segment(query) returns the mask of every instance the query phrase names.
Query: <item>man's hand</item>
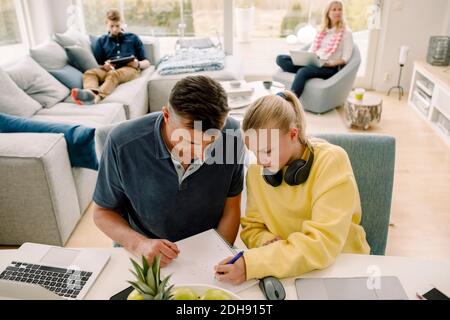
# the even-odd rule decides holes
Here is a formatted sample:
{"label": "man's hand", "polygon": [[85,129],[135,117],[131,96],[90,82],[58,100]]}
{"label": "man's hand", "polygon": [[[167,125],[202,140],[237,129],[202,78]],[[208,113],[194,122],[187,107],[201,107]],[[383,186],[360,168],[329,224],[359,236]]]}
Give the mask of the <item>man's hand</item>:
{"label": "man's hand", "polygon": [[136,59],[132,60],[134,61],[129,62],[127,66],[137,69],[139,69],[139,67],[140,65],[138,60]]}
{"label": "man's hand", "polygon": [[264,243],[263,244],[262,246],[266,246],[276,242],[282,240],[282,238],[278,236],[276,237],[275,238]]}
{"label": "man's hand", "polygon": [[143,256],[151,263],[156,256],[161,255],[161,267],[164,267],[171,263],[173,260],[177,258],[180,252],[177,246],[173,243],[167,240],[153,239],[143,239],[138,245],[134,253],[139,256]]}
{"label": "man's hand", "polygon": [[102,69],[108,72],[112,70],[115,70],[115,67],[112,63],[111,65],[111,60],[107,60],[103,66],[102,65]]}
{"label": "man's hand", "polygon": [[228,262],[234,258],[230,257],[218,263],[220,264],[215,267],[215,276],[217,280],[224,282],[230,283],[234,285],[238,285],[246,281],[246,266],[244,256],[238,260],[233,264],[227,265]]}

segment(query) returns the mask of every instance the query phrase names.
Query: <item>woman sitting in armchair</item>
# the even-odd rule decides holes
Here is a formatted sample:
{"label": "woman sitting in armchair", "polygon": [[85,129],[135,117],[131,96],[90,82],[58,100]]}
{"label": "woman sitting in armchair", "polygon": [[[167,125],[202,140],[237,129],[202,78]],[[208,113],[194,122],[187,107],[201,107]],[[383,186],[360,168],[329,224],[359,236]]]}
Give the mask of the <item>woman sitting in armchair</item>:
{"label": "woman sitting in armchair", "polygon": [[329,79],[334,75],[348,62],[352,55],[353,49],[353,37],[351,31],[346,28],[343,12],[343,3],[340,1],[331,1],[324,10],[322,25],[316,37],[309,50],[318,55],[320,59],[326,61],[323,67],[309,66],[295,66],[290,55],[278,55],[276,63],[284,72],[297,73],[291,89],[299,98],[302,95],[307,81],[312,78]]}

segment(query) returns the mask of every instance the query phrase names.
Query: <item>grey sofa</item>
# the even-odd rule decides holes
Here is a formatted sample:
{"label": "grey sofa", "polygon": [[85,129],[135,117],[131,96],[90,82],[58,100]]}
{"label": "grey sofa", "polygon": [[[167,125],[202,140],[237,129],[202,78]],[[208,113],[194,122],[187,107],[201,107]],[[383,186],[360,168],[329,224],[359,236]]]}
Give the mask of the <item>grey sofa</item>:
{"label": "grey sofa", "polygon": [[[55,245],[64,245],[90,203],[97,178],[97,172],[89,169],[71,167],[69,160],[64,136],[59,134],[0,133],[0,214],[0,245],[19,245],[25,242],[34,242]],[[98,128],[144,115],[149,112],[148,95],[148,80],[155,71],[155,66],[143,71],[139,78],[119,86],[114,93],[98,105],[84,106],[77,106],[65,99],[50,108],[40,108],[31,118],[44,121],[84,125],[90,127]],[[144,42],[147,53],[153,53],[157,60],[159,56],[157,42],[148,40]],[[56,48],[54,42],[49,41],[38,48],[42,52]]]}
{"label": "grey sofa", "polygon": [[[359,49],[355,44],[352,56],[346,66],[335,75],[329,79],[325,80],[319,79],[312,79],[307,82],[303,93],[300,99],[305,110],[319,114],[324,113],[344,104],[348,96],[354,85],[358,70],[361,63],[361,58]],[[291,87],[295,77],[295,73],[288,73],[280,69],[277,70],[273,76],[273,80],[284,84],[289,90]]]}
{"label": "grey sofa", "polygon": [[[25,242],[33,242],[64,246],[92,199],[97,177],[97,171],[81,168],[72,168],[69,161],[66,142],[63,136],[58,134],[0,133],[0,218],[0,245],[20,245]],[[31,116],[32,119],[89,126],[97,129],[123,121],[140,117],[152,111],[160,110],[167,101],[173,85],[187,74],[170,77],[159,76],[154,67],[159,61],[159,45],[157,39],[149,37],[143,39],[147,55],[153,66],[143,72],[139,78],[121,85],[99,105],[85,106],[78,106],[71,103],[69,98],[64,98],[51,108],[41,108]],[[62,67],[69,61],[64,50],[51,39],[45,43],[35,48],[31,57],[45,70],[54,69],[55,63]],[[243,78],[239,60],[233,57],[227,57],[225,70],[205,73],[218,80],[231,80]],[[46,52],[51,52],[57,50],[59,62],[46,56]]]}

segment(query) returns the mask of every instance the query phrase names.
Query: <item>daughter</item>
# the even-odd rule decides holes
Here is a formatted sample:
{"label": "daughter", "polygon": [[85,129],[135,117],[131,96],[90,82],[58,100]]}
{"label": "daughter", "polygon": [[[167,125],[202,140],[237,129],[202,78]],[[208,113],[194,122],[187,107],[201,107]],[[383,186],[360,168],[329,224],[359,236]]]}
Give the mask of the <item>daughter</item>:
{"label": "daughter", "polygon": [[[233,265],[226,265],[230,258],[223,261],[216,267],[216,276],[218,280],[238,284],[251,279],[260,279],[270,275],[280,278],[299,276],[310,271],[325,268],[332,264],[340,253],[369,254],[370,248],[366,240],[366,233],[360,224],[361,218],[361,207],[358,189],[348,156],[342,148],[320,140],[309,141],[305,133],[305,116],[299,100],[293,93],[287,91],[276,96],[267,96],[256,101],[246,113],[243,123],[243,129],[247,137],[252,131],[256,132],[257,145],[246,142],[248,147],[257,157],[258,165],[251,165],[247,175],[247,189],[248,195],[246,215],[241,221],[242,227],[241,238],[250,250]],[[274,139],[271,134],[260,134],[277,129],[279,133],[278,139]],[[269,140],[264,144],[264,138]]]}

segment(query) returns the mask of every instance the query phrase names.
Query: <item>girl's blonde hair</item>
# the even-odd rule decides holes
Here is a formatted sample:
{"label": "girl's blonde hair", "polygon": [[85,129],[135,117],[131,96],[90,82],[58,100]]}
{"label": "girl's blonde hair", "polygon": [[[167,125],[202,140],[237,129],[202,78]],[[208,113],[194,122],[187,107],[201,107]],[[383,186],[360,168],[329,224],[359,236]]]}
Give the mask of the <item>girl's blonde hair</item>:
{"label": "girl's blonde hair", "polygon": [[[320,29],[321,33],[332,27],[331,21],[329,17],[329,13],[331,9],[331,7],[335,4],[339,4],[341,7],[343,12],[344,6],[342,1],[338,0],[331,0],[333,1],[329,1],[329,2],[324,9],[322,19],[322,23]],[[345,27],[345,20],[343,15],[342,18],[336,26],[336,30],[340,30],[341,28]]]}
{"label": "girl's blonde hair", "polygon": [[300,143],[306,145],[308,141],[306,134],[306,127],[305,114],[302,106],[295,94],[289,91],[284,91],[283,94],[286,98],[276,95],[265,96],[265,97],[259,99],[251,105],[245,115],[242,126],[244,133],[251,129],[256,130],[269,128],[282,130],[286,134],[293,126],[297,128],[299,132],[298,135]]}

